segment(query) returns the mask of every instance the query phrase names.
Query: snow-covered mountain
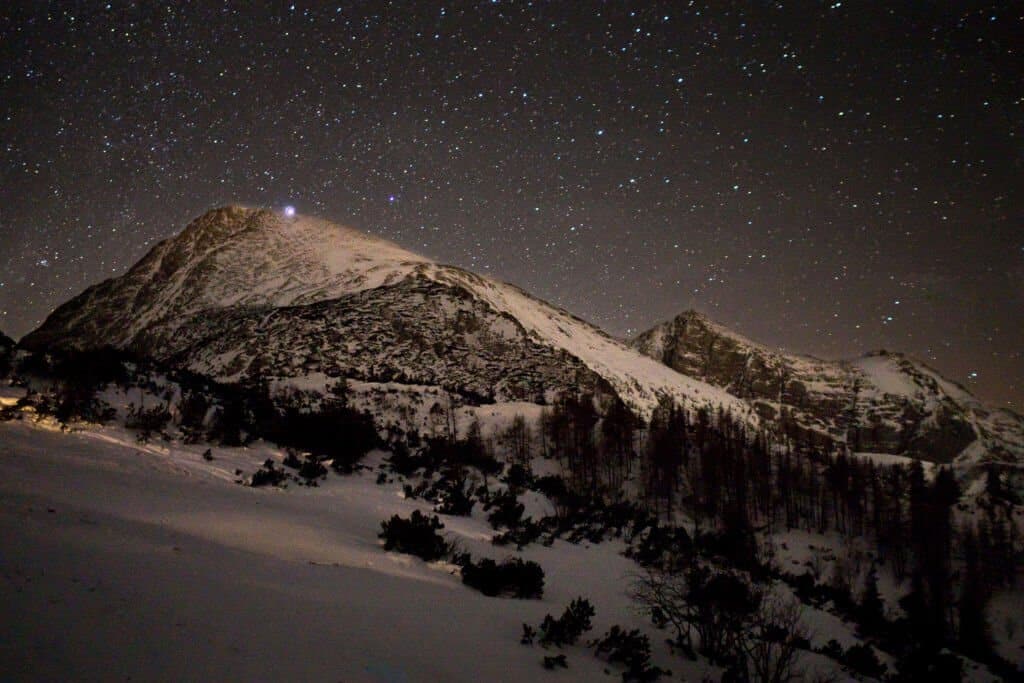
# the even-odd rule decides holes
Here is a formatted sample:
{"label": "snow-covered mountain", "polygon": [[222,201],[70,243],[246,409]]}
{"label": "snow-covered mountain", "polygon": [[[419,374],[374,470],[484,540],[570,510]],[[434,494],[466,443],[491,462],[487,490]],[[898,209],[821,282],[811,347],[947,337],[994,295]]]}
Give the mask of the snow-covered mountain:
{"label": "snow-covered mountain", "polygon": [[723,405],[735,415],[757,422],[751,407],[719,388],[685,376],[641,354],[589,324],[512,286],[456,267],[440,265],[379,238],[308,216],[287,216],[273,211],[232,206],[211,211],[193,221],[182,233],[157,245],[125,275],[97,284],[56,310],[43,325],[20,341],[26,349],[114,347],[138,352],[222,380],[348,377],[368,382],[439,386],[476,401],[540,401],[561,389],[580,388],[618,395],[641,415],[648,415],[663,395],[692,406]]}
{"label": "snow-covered mountain", "polygon": [[694,311],[688,311],[641,334],[629,342],[635,349],[686,375],[706,381],[748,401],[767,422],[789,422],[789,427],[823,433],[859,452],[904,454],[941,462],[1024,461],[1024,418],[1011,411],[985,406],[968,391],[922,363],[901,354],[878,351],[853,360],[831,361],[778,352],[729,330]]}

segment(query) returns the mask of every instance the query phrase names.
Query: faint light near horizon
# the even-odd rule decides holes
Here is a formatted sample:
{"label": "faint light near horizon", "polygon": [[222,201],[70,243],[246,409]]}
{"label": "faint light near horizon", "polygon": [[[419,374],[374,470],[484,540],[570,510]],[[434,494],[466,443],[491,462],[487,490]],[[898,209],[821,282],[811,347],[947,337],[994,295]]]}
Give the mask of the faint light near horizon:
{"label": "faint light near horizon", "polygon": [[284,207],[283,212],[286,217],[294,217],[296,214],[296,210],[294,206],[289,205]]}

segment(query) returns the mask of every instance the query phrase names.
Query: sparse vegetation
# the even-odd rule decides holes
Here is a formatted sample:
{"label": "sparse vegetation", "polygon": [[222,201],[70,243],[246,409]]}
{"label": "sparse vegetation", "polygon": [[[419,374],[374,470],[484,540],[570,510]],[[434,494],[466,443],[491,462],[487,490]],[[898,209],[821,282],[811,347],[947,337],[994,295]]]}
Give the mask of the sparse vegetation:
{"label": "sparse vegetation", "polygon": [[587,599],[580,597],[572,601],[560,617],[556,619],[551,614],[546,615],[539,628],[540,638],[540,644],[560,647],[575,644],[583,634],[592,628],[591,620],[595,614],[593,606]]}
{"label": "sparse vegetation", "polygon": [[277,486],[283,483],[287,479],[287,475],[284,470],[276,467],[273,459],[267,459],[261,468],[254,473],[250,479],[249,485],[253,487],[272,486]]}
{"label": "sparse vegetation", "polygon": [[378,537],[383,538],[385,550],[414,555],[428,562],[443,559],[452,551],[452,546],[438,532],[445,527],[436,516],[429,518],[416,509],[407,520],[396,515],[382,523],[382,530]]}
{"label": "sparse vegetation", "polygon": [[544,573],[540,565],[532,561],[525,561],[520,558],[511,558],[498,563],[485,557],[478,562],[466,561],[461,570],[463,583],[478,590],[488,596],[505,596],[526,599],[532,598],[537,599],[543,597],[544,581]]}
{"label": "sparse vegetation", "polygon": [[622,663],[625,667],[622,676],[624,683],[644,683],[658,680],[660,677],[670,675],[669,672],[651,664],[651,648],[649,638],[635,629],[627,631],[616,624],[601,638],[589,644],[594,648],[596,657],[604,657],[609,663]]}

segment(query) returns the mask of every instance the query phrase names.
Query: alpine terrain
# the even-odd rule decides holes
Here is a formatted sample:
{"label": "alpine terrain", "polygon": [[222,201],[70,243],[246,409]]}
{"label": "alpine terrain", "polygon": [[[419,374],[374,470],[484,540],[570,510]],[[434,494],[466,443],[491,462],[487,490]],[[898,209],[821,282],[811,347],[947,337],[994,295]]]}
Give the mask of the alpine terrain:
{"label": "alpine terrain", "polygon": [[842,362],[774,352],[690,311],[625,343],[512,285],[433,261],[362,232],[294,212],[230,206],[211,210],[153,249],[124,275],[96,284],[63,305],[17,344],[0,334],[0,665],[4,680],[337,680],[367,682],[532,680],[601,681],[717,680],[737,682],[1013,680],[1024,666],[1020,584],[1024,557],[1024,419],[1009,411],[991,408],[930,368],[900,354],[879,352]]}
{"label": "alpine terrain", "polygon": [[927,366],[900,353],[880,351],[849,360],[830,361],[778,352],[749,340],[717,324],[695,311],[688,311],[631,339],[630,346],[687,376],[703,380],[747,401],[765,421],[776,423],[783,432],[813,434],[844,444],[855,452],[904,455],[936,462],[966,465],[987,462],[1021,463],[1024,459],[1024,417],[1011,411],[984,405],[960,385],[945,378]]}
{"label": "alpine terrain", "polygon": [[226,382],[266,378],[348,377],[364,381],[439,386],[475,401],[543,401],[559,391],[583,389],[617,396],[638,413],[647,417],[662,397],[691,406],[721,406],[756,421],[749,407],[723,390],[685,376],[633,350],[589,324],[512,286],[454,267],[437,264],[386,241],[315,218],[232,206],[211,211],[193,221],[181,234],[156,246],[125,275],[94,286],[56,310],[41,327],[19,342],[26,349],[126,349]]}

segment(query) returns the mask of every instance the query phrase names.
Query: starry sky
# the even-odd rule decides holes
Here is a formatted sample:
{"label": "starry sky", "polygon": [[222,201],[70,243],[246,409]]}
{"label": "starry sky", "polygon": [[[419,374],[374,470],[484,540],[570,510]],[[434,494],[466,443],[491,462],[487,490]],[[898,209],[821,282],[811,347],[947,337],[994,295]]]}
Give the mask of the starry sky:
{"label": "starry sky", "polygon": [[0,10],[0,329],[16,338],[36,326],[51,309],[93,282],[122,273],[155,244],[210,207],[231,203],[295,208],[364,229],[434,258],[509,280],[623,337],[692,307],[752,338],[793,351],[840,358],[879,348],[907,351],[994,402],[1024,410],[1024,58],[1024,6],[1015,3],[697,2],[638,3],[540,2],[149,3],[12,1]]}

